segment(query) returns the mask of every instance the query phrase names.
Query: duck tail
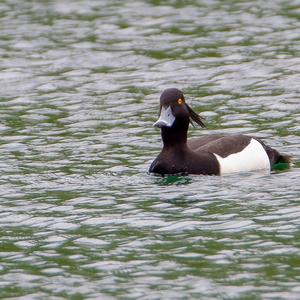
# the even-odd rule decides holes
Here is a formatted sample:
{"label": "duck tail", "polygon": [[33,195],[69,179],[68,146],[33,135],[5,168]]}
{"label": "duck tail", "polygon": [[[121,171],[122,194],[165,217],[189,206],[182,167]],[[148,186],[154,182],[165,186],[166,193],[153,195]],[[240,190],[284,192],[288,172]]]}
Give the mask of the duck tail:
{"label": "duck tail", "polygon": [[292,162],[292,157],[288,155],[283,155],[281,153],[278,159],[277,163],[285,163],[290,165]]}
{"label": "duck tail", "polygon": [[279,156],[276,162],[272,167],[272,170],[280,170],[278,171],[286,170],[290,168],[292,164],[292,157],[288,155],[285,155],[279,154]]}

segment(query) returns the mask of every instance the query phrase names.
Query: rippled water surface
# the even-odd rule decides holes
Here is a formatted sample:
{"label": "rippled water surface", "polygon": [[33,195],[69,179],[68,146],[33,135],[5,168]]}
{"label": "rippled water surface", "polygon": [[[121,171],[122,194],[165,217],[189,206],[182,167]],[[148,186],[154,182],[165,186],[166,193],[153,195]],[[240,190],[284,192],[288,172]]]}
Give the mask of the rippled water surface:
{"label": "rippled water surface", "polygon": [[[82,0],[32,1],[3,0],[0,4],[0,196],[0,298],[49,299],[300,299],[300,173],[299,169],[300,147],[300,108],[298,91],[300,84],[300,5],[298,1],[209,1],[103,1]],[[184,90],[188,103],[206,118],[207,129],[191,128],[190,135],[224,132],[254,134],[282,152],[293,156],[294,166],[290,169],[270,174],[240,174],[223,177],[190,176],[160,178],[147,174],[148,167],[161,148],[160,133],[151,126],[157,117],[159,94],[167,87],[176,87]]]}

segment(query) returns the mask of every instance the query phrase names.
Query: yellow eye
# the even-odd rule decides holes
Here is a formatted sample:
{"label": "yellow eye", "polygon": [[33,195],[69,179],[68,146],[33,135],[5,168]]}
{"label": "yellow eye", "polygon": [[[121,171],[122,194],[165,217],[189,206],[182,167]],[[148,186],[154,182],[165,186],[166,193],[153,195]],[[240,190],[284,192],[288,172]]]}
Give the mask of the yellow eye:
{"label": "yellow eye", "polygon": [[183,102],[183,101],[180,97],[177,101],[177,102],[180,106]]}

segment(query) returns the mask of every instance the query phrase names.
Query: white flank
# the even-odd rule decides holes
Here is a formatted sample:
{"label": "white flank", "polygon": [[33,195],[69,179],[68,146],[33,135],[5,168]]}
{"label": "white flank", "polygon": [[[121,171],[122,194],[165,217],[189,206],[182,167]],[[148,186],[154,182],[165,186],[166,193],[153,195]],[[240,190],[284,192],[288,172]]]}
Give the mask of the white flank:
{"label": "white flank", "polygon": [[220,175],[238,172],[245,172],[257,170],[266,170],[270,171],[270,162],[267,154],[262,145],[255,139],[251,139],[250,143],[240,152],[232,154],[224,158],[214,153],[219,163],[220,167]]}

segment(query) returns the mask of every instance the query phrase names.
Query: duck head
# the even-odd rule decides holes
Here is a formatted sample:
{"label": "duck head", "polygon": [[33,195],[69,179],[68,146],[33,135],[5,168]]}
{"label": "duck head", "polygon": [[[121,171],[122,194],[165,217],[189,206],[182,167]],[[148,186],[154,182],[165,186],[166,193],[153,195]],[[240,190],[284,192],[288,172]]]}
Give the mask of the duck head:
{"label": "duck head", "polygon": [[152,125],[160,128],[166,127],[170,128],[175,127],[178,125],[180,126],[187,125],[194,122],[198,124],[202,127],[205,127],[201,117],[189,107],[185,100],[183,93],[179,90],[175,88],[171,88],[163,91],[160,97],[160,116],[158,120]]}
{"label": "duck head", "polygon": [[165,145],[169,144],[173,145],[180,142],[186,143],[187,133],[189,124],[194,123],[198,124],[202,127],[205,127],[201,117],[195,112],[191,108],[186,102],[183,93],[179,90],[175,88],[171,88],[163,91],[160,97],[160,116],[158,120],[153,124],[153,126],[161,128],[162,137]]}

